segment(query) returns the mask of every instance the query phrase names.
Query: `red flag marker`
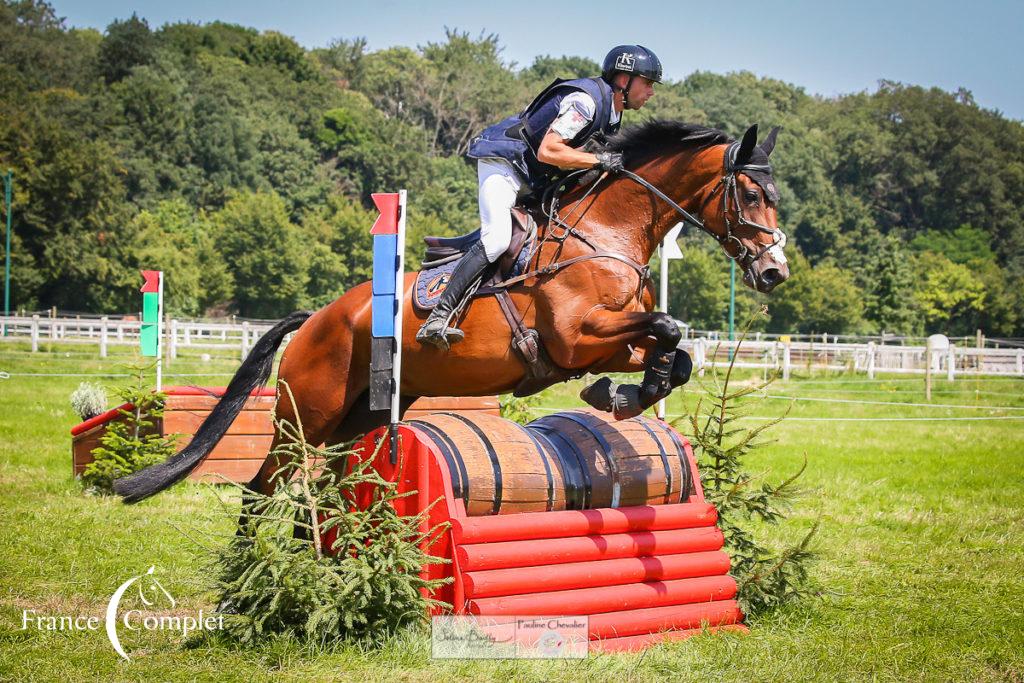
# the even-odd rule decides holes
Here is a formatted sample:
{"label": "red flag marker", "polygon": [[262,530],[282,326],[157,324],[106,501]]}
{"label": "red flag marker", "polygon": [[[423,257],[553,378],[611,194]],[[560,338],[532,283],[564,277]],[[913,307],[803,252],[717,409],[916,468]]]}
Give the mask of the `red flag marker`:
{"label": "red flag marker", "polygon": [[375,193],[370,195],[381,215],[377,219],[371,229],[371,234],[376,235],[397,234],[400,210],[399,197],[399,193]]}
{"label": "red flag marker", "polygon": [[143,285],[139,291],[143,293],[159,293],[159,279],[160,271],[148,270],[142,270],[141,273],[145,280]]}

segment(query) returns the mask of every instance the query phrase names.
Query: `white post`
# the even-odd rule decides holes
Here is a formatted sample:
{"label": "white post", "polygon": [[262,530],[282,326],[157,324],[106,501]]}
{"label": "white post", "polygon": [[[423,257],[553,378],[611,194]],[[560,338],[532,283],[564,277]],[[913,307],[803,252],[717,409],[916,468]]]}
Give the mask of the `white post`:
{"label": "white post", "polygon": [[108,345],[108,320],[107,316],[102,316],[100,324],[100,358],[106,358],[108,354],[107,343]]}
{"label": "white post", "polygon": [[123,342],[124,338],[124,326],[123,321],[118,321],[116,325],[116,336],[118,342]]}
{"label": "white post", "polygon": [[868,343],[867,348],[867,374],[869,379],[874,379],[875,373],[875,345],[873,341]]}
{"label": "white post", "polygon": [[[392,396],[391,414],[392,436],[396,438],[397,431],[396,427],[400,419],[401,371],[404,311],[403,309],[404,295],[405,266],[404,255],[406,234],[407,190],[399,190],[399,213],[397,229],[397,259],[395,296],[398,302],[394,320],[394,330],[396,342],[396,348],[393,365],[394,390]],[[392,448],[391,455],[393,460],[396,456],[397,441],[391,444]]]}
{"label": "white post", "polygon": [[169,359],[173,360],[177,358],[177,347],[178,325],[177,319],[171,319],[170,324],[169,355]]}
{"label": "white post", "polygon": [[698,376],[703,377],[705,372],[705,343],[703,338],[695,338],[693,344],[693,349],[694,355],[693,360],[696,365],[698,372]]}
{"label": "white post", "polygon": [[926,401],[931,401],[931,396],[932,376],[933,364],[937,364],[938,360],[937,356],[933,354],[933,347],[931,337],[926,340],[925,361],[925,397]]}
{"label": "white post", "polygon": [[[668,279],[669,258],[664,241],[659,249],[660,259],[659,304],[660,311],[667,313],[668,297]],[[658,419],[664,420],[666,413],[666,399],[662,398],[657,402],[655,413]]]}
{"label": "white post", "polygon": [[[955,349],[955,345],[951,342],[947,349],[947,381],[954,381],[956,360]],[[1020,357],[1018,354],[1018,360]]]}
{"label": "white post", "polygon": [[244,361],[248,353],[249,333],[249,322],[245,320],[242,324],[241,339],[241,359]]}
{"label": "white post", "polygon": [[40,316],[36,314],[32,316],[32,321],[30,330],[31,340],[31,348],[32,352],[38,352],[39,338]]}
{"label": "white post", "polygon": [[790,344],[787,343],[783,345],[783,380],[787,382],[790,378],[791,364],[791,349]]}
{"label": "white post", "polygon": [[1016,374],[1020,375],[1024,375],[1024,350],[1017,350],[1016,355]]}
{"label": "white post", "polygon": [[160,392],[162,388],[163,342],[163,326],[164,304],[164,274],[161,270],[159,273],[158,296],[157,339],[156,387],[156,391]]}
{"label": "white post", "polygon": [[55,318],[51,318],[48,322],[49,328],[49,337],[51,341],[55,341],[57,338],[57,327]]}

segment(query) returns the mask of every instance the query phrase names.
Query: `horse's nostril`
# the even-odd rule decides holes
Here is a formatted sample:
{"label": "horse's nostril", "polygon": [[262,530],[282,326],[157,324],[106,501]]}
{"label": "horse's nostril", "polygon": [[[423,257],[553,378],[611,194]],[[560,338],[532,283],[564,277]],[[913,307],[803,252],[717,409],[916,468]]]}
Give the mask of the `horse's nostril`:
{"label": "horse's nostril", "polygon": [[761,280],[764,285],[771,287],[778,283],[781,279],[781,272],[776,268],[768,268],[761,273]]}

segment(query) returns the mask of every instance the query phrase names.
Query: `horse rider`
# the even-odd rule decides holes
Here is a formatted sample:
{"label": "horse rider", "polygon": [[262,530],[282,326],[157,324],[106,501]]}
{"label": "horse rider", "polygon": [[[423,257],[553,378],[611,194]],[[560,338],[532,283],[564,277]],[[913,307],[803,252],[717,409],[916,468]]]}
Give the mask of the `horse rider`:
{"label": "horse rider", "polygon": [[469,288],[489,264],[495,262],[509,246],[512,234],[512,210],[518,197],[542,190],[566,171],[591,168],[614,172],[622,171],[622,154],[613,152],[590,153],[581,149],[589,140],[603,138],[618,130],[623,109],[640,109],[653,94],[653,84],[662,82],[662,66],[657,56],[649,49],[639,45],[621,45],[612,49],[604,59],[601,78],[557,80],[540,93],[524,111],[488,128],[472,141],[467,156],[477,160],[481,225],[480,240],[471,246],[456,266],[439,301],[417,334],[416,340],[445,349],[464,338],[463,331],[449,326],[449,319]]}

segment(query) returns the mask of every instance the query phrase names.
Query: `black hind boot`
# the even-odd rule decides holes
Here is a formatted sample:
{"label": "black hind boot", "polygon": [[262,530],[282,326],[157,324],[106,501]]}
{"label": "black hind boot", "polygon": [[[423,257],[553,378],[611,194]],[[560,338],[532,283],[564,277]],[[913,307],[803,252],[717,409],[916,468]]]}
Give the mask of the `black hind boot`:
{"label": "black hind boot", "polygon": [[462,330],[447,326],[452,313],[470,287],[489,264],[483,244],[478,240],[466,253],[456,266],[437,304],[426,321],[417,333],[416,340],[446,350],[454,343],[461,341],[464,337]]}

